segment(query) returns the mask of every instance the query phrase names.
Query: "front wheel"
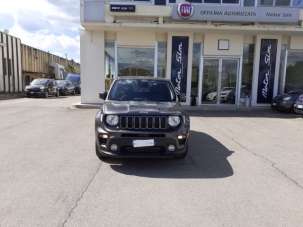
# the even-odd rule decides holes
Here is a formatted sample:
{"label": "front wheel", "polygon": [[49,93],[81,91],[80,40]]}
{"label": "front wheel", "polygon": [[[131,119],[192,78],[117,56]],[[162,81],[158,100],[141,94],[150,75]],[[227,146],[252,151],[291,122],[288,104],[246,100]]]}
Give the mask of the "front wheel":
{"label": "front wheel", "polygon": [[188,146],[189,148],[188,144],[186,147],[186,151],[182,154],[175,157],[178,159],[185,159],[188,153],[188,148],[189,150]]}

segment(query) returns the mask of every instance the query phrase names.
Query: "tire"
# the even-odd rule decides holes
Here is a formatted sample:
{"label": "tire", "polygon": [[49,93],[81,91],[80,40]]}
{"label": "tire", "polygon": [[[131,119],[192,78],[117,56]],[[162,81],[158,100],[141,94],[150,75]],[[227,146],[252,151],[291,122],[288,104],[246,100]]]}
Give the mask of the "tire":
{"label": "tire", "polygon": [[185,159],[188,153],[189,147],[188,149],[188,144],[186,147],[186,150],[183,154],[176,156],[176,159]]}
{"label": "tire", "polygon": [[45,92],[44,97],[44,98],[48,98],[49,96],[48,92]]}

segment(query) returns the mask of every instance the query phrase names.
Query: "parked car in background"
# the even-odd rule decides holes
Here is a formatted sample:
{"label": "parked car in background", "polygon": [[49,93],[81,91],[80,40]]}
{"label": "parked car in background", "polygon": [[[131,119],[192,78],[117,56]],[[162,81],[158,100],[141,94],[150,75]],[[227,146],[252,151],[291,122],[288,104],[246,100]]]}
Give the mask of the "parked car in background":
{"label": "parked car in background", "polygon": [[215,101],[217,98],[217,91],[213,91],[215,92],[211,92],[206,95],[206,100],[209,101]]}
{"label": "parked car in background", "polygon": [[75,88],[76,94],[81,94],[81,81],[80,74],[78,74],[68,73],[66,77],[66,80],[70,81],[74,86]]}
{"label": "parked car in background", "polygon": [[[220,100],[225,103],[231,102],[232,99],[234,99],[235,89],[234,87],[223,87],[220,93]],[[217,99],[217,91],[215,91],[207,94],[206,99],[209,101],[216,101]]]}
{"label": "parked car in background", "polygon": [[179,101],[181,99],[177,97],[170,81],[162,79],[158,79],[145,77],[125,77],[114,81],[108,94],[107,92],[100,94],[100,98],[106,100],[97,114],[95,119],[96,153],[101,160],[107,157],[117,158],[126,157],[136,158],[141,157],[145,158],[162,157],[168,157],[183,158],[187,155],[188,149],[188,143],[190,128],[190,122],[188,114],[182,111]]}
{"label": "parked car in background", "polygon": [[55,80],[51,79],[42,78],[40,79],[36,79],[32,81],[30,85],[25,87],[26,96],[29,97],[42,97],[47,98],[50,96],[57,96],[57,98],[60,94],[57,86]]}
{"label": "parked car in background", "polygon": [[294,105],[294,112],[298,114],[303,114],[303,94],[301,94],[297,99]]}
{"label": "parked car in background", "polygon": [[56,83],[59,90],[60,95],[74,95],[76,94],[75,87],[70,81],[66,80],[57,80]]}
{"label": "parked car in background", "polygon": [[292,90],[294,91],[289,91],[288,93],[281,95],[276,96],[273,100],[271,105],[273,109],[280,111],[289,112],[293,112],[294,110],[294,106],[299,96],[303,94],[303,90]]}

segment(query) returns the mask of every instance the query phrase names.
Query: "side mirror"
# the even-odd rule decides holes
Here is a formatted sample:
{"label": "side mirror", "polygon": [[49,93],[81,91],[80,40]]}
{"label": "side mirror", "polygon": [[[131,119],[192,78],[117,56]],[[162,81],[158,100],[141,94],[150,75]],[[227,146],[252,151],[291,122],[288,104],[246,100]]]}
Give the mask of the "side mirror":
{"label": "side mirror", "polygon": [[102,93],[99,93],[99,98],[103,100],[105,100],[107,97],[108,93],[106,91]]}

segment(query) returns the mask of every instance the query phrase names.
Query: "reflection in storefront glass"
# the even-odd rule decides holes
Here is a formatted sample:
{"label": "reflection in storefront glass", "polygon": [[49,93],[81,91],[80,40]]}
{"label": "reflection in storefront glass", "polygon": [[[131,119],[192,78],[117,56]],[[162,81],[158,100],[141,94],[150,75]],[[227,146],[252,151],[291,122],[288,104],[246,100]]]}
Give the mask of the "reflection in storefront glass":
{"label": "reflection in storefront glass", "polygon": [[281,47],[280,65],[279,70],[279,87],[278,92],[279,94],[283,94],[284,92],[284,78],[285,80],[284,75],[285,69],[287,66],[285,61],[286,59],[287,53],[287,49],[288,45],[286,44],[282,44]]}
{"label": "reflection in storefront glass", "polygon": [[238,64],[238,60],[230,59],[223,59],[222,62],[221,84],[220,95],[220,103],[229,104],[235,104],[236,94],[237,76]]}
{"label": "reflection in storefront glass", "polygon": [[115,42],[113,41],[106,41],[105,44],[105,88],[107,91],[110,87],[111,83],[113,80],[115,73]]}
{"label": "reflection in storefront glass", "polygon": [[115,73],[115,45],[114,41],[106,41],[105,44],[105,70],[106,78],[113,78],[113,77]]}
{"label": "reflection in storefront glass", "polygon": [[285,83],[285,92],[290,92],[288,91],[299,89],[303,89],[303,52],[289,52],[287,60],[286,78]]}
{"label": "reflection in storefront glass", "polygon": [[166,42],[158,42],[158,57],[157,68],[158,66],[157,72],[157,76],[160,78],[165,78],[166,76],[166,70],[167,52],[167,47]]}
{"label": "reflection in storefront glass", "polygon": [[243,56],[242,73],[242,77],[241,94],[241,98],[243,102],[242,104],[245,105],[246,103],[249,104],[251,100],[252,86],[253,71],[254,53],[255,45],[253,44],[244,44],[243,51]]}
{"label": "reflection in storefront glass", "polygon": [[192,70],[192,75],[191,88],[191,92],[192,104],[196,104],[195,102],[196,98],[198,95],[198,89],[199,73],[201,57],[201,43],[194,43],[193,46],[193,51]]}
{"label": "reflection in storefront glass", "polygon": [[204,62],[203,79],[202,98],[202,103],[205,104],[216,104],[217,102],[218,88],[219,66],[219,60],[217,59],[205,59]]}
{"label": "reflection in storefront glass", "polygon": [[118,50],[118,75],[119,77],[124,76],[154,76],[154,59],[155,49],[153,48],[139,48],[123,47],[119,47]]}

